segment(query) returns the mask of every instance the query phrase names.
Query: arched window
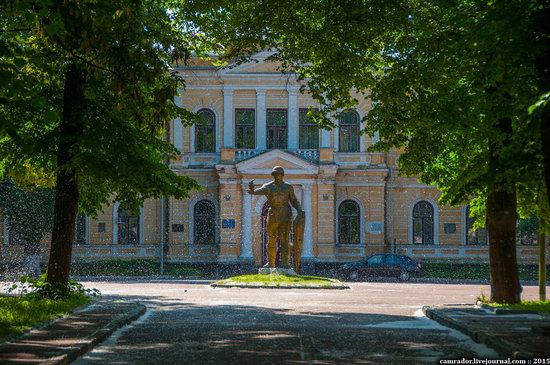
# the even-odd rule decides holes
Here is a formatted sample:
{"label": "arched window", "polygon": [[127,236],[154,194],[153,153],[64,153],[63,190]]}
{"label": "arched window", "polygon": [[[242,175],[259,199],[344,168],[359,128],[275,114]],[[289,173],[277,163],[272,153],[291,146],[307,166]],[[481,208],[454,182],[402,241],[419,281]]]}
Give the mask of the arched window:
{"label": "arched window", "polygon": [[195,125],[195,152],[215,152],[216,147],[215,142],[216,137],[215,132],[215,124],[216,122],[214,113],[208,109],[202,109],[197,112],[198,117],[199,115],[200,122]]}
{"label": "arched window", "polygon": [[194,244],[211,244],[215,243],[216,229],[216,213],[214,204],[208,200],[199,200],[194,207]]}
{"label": "arched window", "polygon": [[340,115],[339,124],[339,152],[359,152],[360,147],[359,132],[360,125],[359,116],[357,112],[353,110],[344,112]]}
{"label": "arched window", "polygon": [[118,212],[118,238],[117,242],[120,244],[138,244],[140,241],[140,219],[139,215],[133,215],[129,212],[119,207]]}
{"label": "arched window", "polygon": [[429,202],[425,201],[421,201],[416,203],[413,209],[413,244],[434,244],[434,211],[433,207]]}
{"label": "arched window", "polygon": [[488,237],[486,228],[482,228],[474,229],[474,223],[477,217],[470,217],[470,207],[467,207],[465,212],[466,216],[465,218],[466,222],[466,245],[486,245],[488,241]]}
{"label": "arched window", "polygon": [[338,242],[341,244],[356,244],[360,243],[360,209],[358,204],[352,200],[346,200],[340,204],[338,212]]}

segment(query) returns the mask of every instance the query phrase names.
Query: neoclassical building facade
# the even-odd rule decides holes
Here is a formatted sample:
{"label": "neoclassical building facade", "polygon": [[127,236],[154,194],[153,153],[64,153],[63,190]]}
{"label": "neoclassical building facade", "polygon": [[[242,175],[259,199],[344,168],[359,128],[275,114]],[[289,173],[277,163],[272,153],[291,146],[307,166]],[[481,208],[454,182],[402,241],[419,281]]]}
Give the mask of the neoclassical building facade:
{"label": "neoclassical building facade", "polygon": [[[338,262],[353,261],[377,252],[400,252],[422,260],[488,260],[486,230],[473,230],[467,206],[449,207],[438,204],[439,191],[412,178],[400,176],[397,164],[398,152],[376,153],[367,150],[378,138],[359,133],[363,128],[362,119],[369,111],[372,101],[362,98],[355,109],[344,111],[334,119],[338,128],[323,130],[309,120],[307,109],[320,107],[309,94],[300,92],[300,85],[293,76],[280,73],[276,64],[266,61],[267,53],[257,54],[251,62],[221,69],[199,59],[178,70],[186,81],[186,86],[175,99],[177,104],[199,115],[201,122],[186,128],[178,119],[170,123],[169,140],[182,153],[170,162],[170,167],[178,174],[190,176],[198,181],[204,189],[192,192],[190,199],[181,201],[169,198],[146,201],[138,216],[132,216],[116,203],[106,206],[96,219],[81,216],[77,221],[77,236],[74,248],[75,257],[84,259],[131,258],[156,258],[162,253],[167,261],[198,263],[247,263],[259,266],[266,262],[266,238],[265,231],[267,208],[265,196],[250,196],[246,191],[251,180],[257,185],[270,181],[272,166],[279,165],[285,169],[285,180],[292,185],[306,214],[302,259],[314,262]],[[2,261],[21,249],[10,236],[5,215],[0,219],[2,239]],[[517,244],[520,260],[535,261],[537,247]]]}

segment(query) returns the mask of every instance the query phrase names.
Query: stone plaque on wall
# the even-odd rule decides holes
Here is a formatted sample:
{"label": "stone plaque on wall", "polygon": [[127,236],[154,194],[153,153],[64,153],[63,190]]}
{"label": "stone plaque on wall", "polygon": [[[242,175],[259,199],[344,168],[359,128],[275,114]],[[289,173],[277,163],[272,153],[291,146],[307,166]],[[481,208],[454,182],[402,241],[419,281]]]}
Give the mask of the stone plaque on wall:
{"label": "stone plaque on wall", "polygon": [[233,219],[223,219],[222,222],[222,228],[227,229],[234,229],[235,227],[235,220]]}
{"label": "stone plaque on wall", "polygon": [[384,225],[383,222],[368,222],[367,225],[367,232],[370,234],[383,234]]}
{"label": "stone plaque on wall", "polygon": [[184,225],[182,224],[172,224],[172,232],[184,232]]}
{"label": "stone plaque on wall", "polygon": [[456,223],[444,223],[444,233],[447,234],[452,234],[456,233]]}

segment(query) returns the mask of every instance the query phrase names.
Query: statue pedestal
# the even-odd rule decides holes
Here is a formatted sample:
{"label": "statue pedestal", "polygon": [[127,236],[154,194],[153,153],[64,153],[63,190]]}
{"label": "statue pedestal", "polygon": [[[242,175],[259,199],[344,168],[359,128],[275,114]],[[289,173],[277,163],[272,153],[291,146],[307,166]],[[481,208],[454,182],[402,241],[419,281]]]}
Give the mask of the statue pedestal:
{"label": "statue pedestal", "polygon": [[258,274],[273,275],[282,275],[293,276],[297,275],[295,271],[291,268],[275,268],[263,267],[258,269]]}

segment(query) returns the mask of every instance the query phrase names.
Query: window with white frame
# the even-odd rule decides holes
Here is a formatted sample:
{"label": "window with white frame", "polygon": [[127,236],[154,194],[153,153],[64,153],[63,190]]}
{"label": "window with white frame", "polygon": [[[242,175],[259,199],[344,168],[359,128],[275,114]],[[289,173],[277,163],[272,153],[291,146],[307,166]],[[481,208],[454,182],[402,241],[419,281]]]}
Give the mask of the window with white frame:
{"label": "window with white frame", "polygon": [[255,109],[235,109],[235,144],[236,148],[245,149],[255,149]]}
{"label": "window with white frame", "polygon": [[310,116],[308,116],[308,108],[301,108],[299,111],[299,149],[319,149],[319,131],[320,129],[318,124],[312,121]]}
{"label": "window with white frame", "polygon": [[413,244],[434,244],[434,209],[431,203],[427,201],[418,201],[413,208],[412,220],[413,232]]}
{"label": "window with white frame", "polygon": [[338,209],[338,242],[341,244],[356,244],[360,243],[360,208],[357,202],[350,200],[345,200],[340,205]]}
{"label": "window with white frame", "polygon": [[118,213],[118,221],[117,242],[120,244],[138,244],[140,241],[140,218],[139,214],[135,215],[125,209],[119,208]]}
{"label": "window with white frame", "polygon": [[216,136],[215,132],[216,120],[215,115],[212,110],[208,109],[202,109],[197,112],[200,121],[195,125],[195,151],[207,153],[208,152],[215,152],[216,148],[216,144],[215,142]]}
{"label": "window with white frame", "polygon": [[353,110],[349,110],[342,113],[339,118],[339,152],[360,152],[360,139],[359,135],[360,125],[360,120],[359,116],[357,112]]}
{"label": "window with white frame", "polygon": [[287,149],[288,118],[288,114],[286,109],[267,109],[266,114],[266,145],[268,149]]}
{"label": "window with white frame", "polygon": [[214,244],[216,240],[216,210],[215,206],[211,201],[204,199],[199,201],[195,204],[193,214],[194,212],[193,243],[196,244]]}

